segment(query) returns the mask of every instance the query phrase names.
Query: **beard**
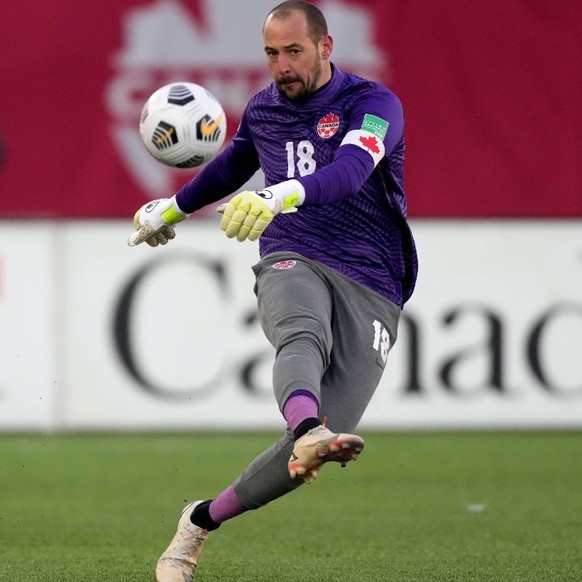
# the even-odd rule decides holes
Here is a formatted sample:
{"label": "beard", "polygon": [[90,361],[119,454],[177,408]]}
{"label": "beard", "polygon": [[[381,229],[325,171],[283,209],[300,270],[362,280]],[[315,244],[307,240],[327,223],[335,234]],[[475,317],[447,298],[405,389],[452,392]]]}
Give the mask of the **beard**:
{"label": "beard", "polygon": [[311,69],[310,74],[305,80],[298,77],[285,77],[276,80],[276,85],[280,94],[290,100],[295,101],[303,99],[314,93],[318,88],[318,82],[321,76],[321,62],[318,60]]}

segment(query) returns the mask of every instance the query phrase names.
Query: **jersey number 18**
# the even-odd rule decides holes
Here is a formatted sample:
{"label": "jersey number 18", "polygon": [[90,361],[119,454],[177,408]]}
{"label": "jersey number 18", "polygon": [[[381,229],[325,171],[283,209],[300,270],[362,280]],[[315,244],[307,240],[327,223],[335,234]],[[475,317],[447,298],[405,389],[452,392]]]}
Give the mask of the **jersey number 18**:
{"label": "jersey number 18", "polygon": [[296,168],[300,176],[312,174],[316,168],[316,162],[313,157],[314,151],[314,146],[309,140],[301,140],[295,148],[294,142],[287,142],[285,147],[287,154],[287,161],[288,165],[287,174],[287,178],[294,178]]}

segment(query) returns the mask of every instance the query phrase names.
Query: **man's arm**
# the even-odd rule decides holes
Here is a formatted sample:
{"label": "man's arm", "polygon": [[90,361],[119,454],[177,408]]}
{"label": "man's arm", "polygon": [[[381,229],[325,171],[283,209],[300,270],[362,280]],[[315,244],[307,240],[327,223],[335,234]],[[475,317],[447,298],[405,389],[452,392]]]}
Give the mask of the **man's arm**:
{"label": "man's arm", "polygon": [[351,113],[349,128],[331,163],[309,175],[279,183],[256,192],[244,192],[236,196],[219,210],[224,213],[219,227],[230,237],[235,237],[240,241],[257,239],[278,213],[296,210],[298,206],[321,205],[334,203],[359,191],[379,162],[393,150],[402,138],[404,122],[401,104],[395,95],[384,89],[366,98],[358,100]]}
{"label": "man's arm", "polygon": [[401,103],[395,95],[386,91],[358,101],[352,111],[348,131],[336,152],[333,162],[309,175],[297,178],[306,191],[304,206],[328,204],[336,202],[359,191],[383,157],[388,157],[403,137],[404,121]]}

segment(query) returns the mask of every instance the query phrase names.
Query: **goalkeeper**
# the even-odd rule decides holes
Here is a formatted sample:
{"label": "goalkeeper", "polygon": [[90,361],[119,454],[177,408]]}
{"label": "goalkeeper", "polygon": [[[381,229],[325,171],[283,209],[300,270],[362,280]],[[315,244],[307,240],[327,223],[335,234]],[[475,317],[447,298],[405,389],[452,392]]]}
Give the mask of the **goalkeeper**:
{"label": "goalkeeper", "polygon": [[265,189],[238,193],[221,207],[220,227],[227,236],[241,241],[258,239],[260,259],[254,268],[259,316],[264,332],[277,351],[272,375],[275,396],[288,428],[280,440],[250,463],[245,471],[214,498],[189,503],[181,514],[175,538],[158,561],[156,572],[158,582],[192,581],[206,535],[226,521],[249,510],[256,509],[314,479],[326,461],[344,465],[358,456],[365,444],[354,432],[381,378],[390,348],[395,344],[400,311],[413,292],[416,276],[416,252],[406,218],[407,207],[403,184],[403,112],[398,98],[383,86],[340,70],[330,59],[333,43],[323,14],[314,5],[298,0],[289,0],[272,9],[263,26],[265,56],[274,82],[249,101],[232,142],[172,198],[153,201],[137,212],[129,244],[165,244],[175,236],[174,226],[192,213],[239,190],[259,168],[265,173]]}

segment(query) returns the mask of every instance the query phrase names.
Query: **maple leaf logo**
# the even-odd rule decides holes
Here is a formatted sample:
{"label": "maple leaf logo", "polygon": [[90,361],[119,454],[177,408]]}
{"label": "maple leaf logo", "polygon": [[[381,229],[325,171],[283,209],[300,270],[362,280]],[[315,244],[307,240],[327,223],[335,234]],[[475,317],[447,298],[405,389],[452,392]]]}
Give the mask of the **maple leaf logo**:
{"label": "maple leaf logo", "polygon": [[378,146],[378,142],[376,137],[372,136],[371,137],[367,137],[362,136],[359,139],[363,146],[368,149],[375,154],[379,154],[380,150]]}
{"label": "maple leaf logo", "polygon": [[320,120],[320,123],[327,124],[332,124],[337,123],[339,122],[339,118],[332,113],[330,112]]}

